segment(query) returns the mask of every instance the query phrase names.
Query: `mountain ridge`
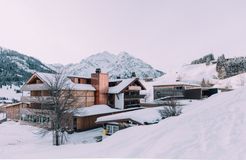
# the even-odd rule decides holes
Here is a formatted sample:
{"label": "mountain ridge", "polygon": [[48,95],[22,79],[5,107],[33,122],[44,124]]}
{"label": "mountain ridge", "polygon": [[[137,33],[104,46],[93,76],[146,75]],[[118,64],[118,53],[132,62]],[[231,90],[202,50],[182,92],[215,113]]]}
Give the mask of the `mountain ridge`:
{"label": "mountain ridge", "polygon": [[73,75],[80,75],[88,77],[91,73],[95,72],[96,67],[97,68],[101,68],[102,72],[104,72],[109,73],[109,77],[112,79],[119,77],[123,78],[127,78],[131,77],[132,72],[135,72],[137,77],[142,78],[140,79],[149,78],[156,78],[161,76],[165,73],[161,71],[156,69],[155,69],[150,65],[146,63],[140,59],[132,56],[129,53],[125,52],[121,52],[118,54],[113,54],[109,52],[105,51],[104,51],[92,55],[84,59],[83,59],[78,63],[73,63],[61,66],[60,64],[58,65],[49,64],[48,66],[53,69],[58,70],[62,67],[65,71],[66,72]]}

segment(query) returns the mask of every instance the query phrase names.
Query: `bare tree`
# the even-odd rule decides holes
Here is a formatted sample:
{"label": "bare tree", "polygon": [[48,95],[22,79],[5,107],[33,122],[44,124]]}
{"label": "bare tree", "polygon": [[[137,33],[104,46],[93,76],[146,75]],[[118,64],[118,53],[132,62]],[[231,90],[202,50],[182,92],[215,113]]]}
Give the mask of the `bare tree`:
{"label": "bare tree", "polygon": [[77,98],[74,95],[72,90],[73,88],[71,81],[61,72],[62,73],[57,73],[50,77],[47,77],[48,80],[47,87],[48,85],[49,99],[43,100],[42,105],[46,107],[41,108],[45,110],[48,108],[50,109],[50,114],[51,128],[49,129],[53,130],[53,141],[55,145],[59,145],[65,143],[66,138],[65,133],[65,131],[68,131],[72,126],[72,121],[71,123],[72,117],[72,113],[75,107],[74,107],[77,102]]}

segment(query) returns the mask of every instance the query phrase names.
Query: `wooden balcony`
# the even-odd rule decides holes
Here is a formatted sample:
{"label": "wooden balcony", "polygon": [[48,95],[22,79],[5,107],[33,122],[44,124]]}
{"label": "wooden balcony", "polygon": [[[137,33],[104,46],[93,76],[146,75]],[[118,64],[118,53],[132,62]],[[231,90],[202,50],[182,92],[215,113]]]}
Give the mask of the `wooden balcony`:
{"label": "wooden balcony", "polygon": [[21,98],[21,102],[26,103],[51,103],[52,101],[52,97],[50,96],[22,96]]}
{"label": "wooden balcony", "polygon": [[145,95],[124,95],[124,99],[126,100],[130,99],[129,100],[137,99],[141,99],[145,97]]}
{"label": "wooden balcony", "polygon": [[23,91],[34,91],[41,90],[39,91],[44,90],[48,90],[49,88],[47,84],[26,84],[22,86],[21,89]]}

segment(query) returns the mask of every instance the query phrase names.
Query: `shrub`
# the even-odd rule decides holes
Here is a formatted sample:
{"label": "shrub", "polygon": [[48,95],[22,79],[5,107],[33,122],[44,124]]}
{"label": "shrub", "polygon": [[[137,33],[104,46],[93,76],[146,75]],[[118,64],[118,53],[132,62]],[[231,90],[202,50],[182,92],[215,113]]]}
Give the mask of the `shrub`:
{"label": "shrub", "polygon": [[163,119],[173,116],[177,116],[181,114],[182,112],[182,108],[181,106],[177,106],[177,102],[174,100],[170,100],[167,104],[167,106],[164,106],[161,110],[160,108],[159,112],[162,118]]}

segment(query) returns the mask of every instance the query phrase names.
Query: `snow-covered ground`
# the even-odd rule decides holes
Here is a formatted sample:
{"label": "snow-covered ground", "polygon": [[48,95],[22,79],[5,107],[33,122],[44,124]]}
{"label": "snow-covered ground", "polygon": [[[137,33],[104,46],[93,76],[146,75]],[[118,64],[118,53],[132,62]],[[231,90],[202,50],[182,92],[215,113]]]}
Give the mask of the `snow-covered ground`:
{"label": "snow-covered ground", "polygon": [[[18,93],[15,91],[20,90],[20,87],[18,86],[13,85],[11,86],[2,86],[2,88],[0,88],[0,97],[4,97],[9,98],[7,99],[11,102],[12,99],[20,100],[20,98],[22,95],[22,93]],[[0,101],[1,103],[1,99]]]}
{"label": "snow-covered ground", "polygon": [[183,112],[180,116],[167,118],[156,124],[150,125],[131,127],[117,132],[99,143],[77,144],[71,143],[57,147],[51,145],[50,141],[50,137],[41,138],[33,133],[35,131],[34,127],[26,126],[22,126],[17,123],[11,122],[4,123],[0,125],[0,158],[88,158],[92,157],[97,158],[103,157],[112,158],[178,158],[205,159],[246,159],[246,108],[246,88],[240,88],[233,91],[216,94],[205,100],[201,101],[197,101],[189,105],[184,107]]}
{"label": "snow-covered ground", "polygon": [[[32,126],[26,125],[22,125],[21,126],[19,122],[10,121],[8,121],[1,124],[0,125],[0,159],[3,158],[11,158],[12,156],[16,158],[20,158],[23,156],[20,154],[29,154],[36,153],[36,151],[44,151],[47,149],[51,149],[52,150],[56,148],[52,145],[52,132],[49,132],[45,134],[43,134],[41,129]],[[102,134],[103,128],[98,128],[96,129],[95,129],[83,132],[71,134],[68,134],[67,137],[68,138],[67,145],[71,145],[76,146],[76,144],[96,143],[96,141],[95,137],[103,135]],[[15,152],[16,150],[17,155],[10,155]],[[35,157],[38,158],[40,157]]]}

